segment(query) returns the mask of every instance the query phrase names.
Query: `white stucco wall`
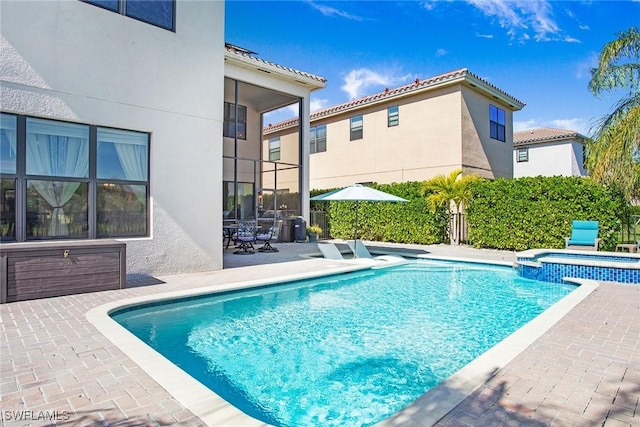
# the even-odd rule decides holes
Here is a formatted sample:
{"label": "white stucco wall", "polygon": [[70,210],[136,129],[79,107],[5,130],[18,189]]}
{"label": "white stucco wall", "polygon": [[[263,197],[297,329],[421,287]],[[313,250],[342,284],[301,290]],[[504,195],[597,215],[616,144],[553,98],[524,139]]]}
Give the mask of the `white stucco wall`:
{"label": "white stucco wall", "polygon": [[222,269],[221,214],[223,74],[224,68],[224,2],[178,1],[176,8],[176,31],[172,32],[78,1],[3,1],[1,5],[1,103],[2,111],[114,127],[151,133],[150,153],[151,233],[150,238],[126,239],[128,271],[130,275],[157,275]]}
{"label": "white stucco wall", "polygon": [[517,152],[519,147],[515,147],[513,151],[514,178],[529,176],[585,176],[586,172],[582,164],[582,144],[576,141],[570,140],[527,145],[530,159],[526,162],[517,162]]}

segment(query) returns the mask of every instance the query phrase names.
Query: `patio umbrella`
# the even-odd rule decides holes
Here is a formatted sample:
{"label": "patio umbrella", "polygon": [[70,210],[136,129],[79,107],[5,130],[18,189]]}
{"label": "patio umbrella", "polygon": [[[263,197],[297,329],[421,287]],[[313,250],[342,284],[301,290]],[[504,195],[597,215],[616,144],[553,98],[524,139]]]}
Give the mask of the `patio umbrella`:
{"label": "patio umbrella", "polygon": [[355,201],[356,203],[354,238],[354,244],[357,244],[357,237],[358,221],[357,217],[358,213],[358,202],[362,201],[379,202],[405,202],[409,200],[378,190],[358,184],[355,184],[350,186],[342,188],[326,193],[312,197],[310,200],[317,201]]}

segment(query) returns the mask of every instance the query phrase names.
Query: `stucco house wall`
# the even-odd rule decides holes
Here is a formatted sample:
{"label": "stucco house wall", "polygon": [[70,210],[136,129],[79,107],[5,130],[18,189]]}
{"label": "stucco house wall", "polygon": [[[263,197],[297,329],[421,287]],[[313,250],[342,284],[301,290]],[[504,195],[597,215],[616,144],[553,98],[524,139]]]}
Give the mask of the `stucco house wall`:
{"label": "stucco house wall", "polygon": [[224,2],[179,2],[176,8],[175,33],[78,1],[49,1],[38,2],[3,1],[1,7],[1,102],[3,111],[21,114],[146,132],[150,133],[150,176],[151,232],[149,238],[123,239],[127,244],[127,266],[129,275],[157,275],[193,271],[222,269],[221,221],[221,199],[222,161],[222,114],[224,55]]}
{"label": "stucco house wall", "polygon": [[[467,173],[474,173],[487,178],[511,177],[513,172],[512,149],[512,113],[523,107],[522,103],[464,70],[454,72],[410,85],[359,99],[311,114],[311,127],[327,124],[326,152],[313,153],[310,157],[310,184],[312,189],[327,189],[345,186],[360,182],[390,183],[425,180],[461,168]],[[490,139],[489,124],[489,105],[494,105],[504,110],[506,115],[506,142]],[[263,144],[268,144],[269,137],[280,136],[281,142],[297,133],[292,121],[266,127]],[[363,138],[350,141],[350,117],[363,115]],[[388,127],[387,108],[398,105],[400,125]],[[487,88],[478,88],[482,83]]]}
{"label": "stucco house wall", "polygon": [[[588,174],[584,166],[584,144],[586,137],[574,131],[570,130],[547,128],[540,128],[515,132],[514,137],[513,162],[514,172],[514,178],[529,176],[587,176]],[[519,150],[526,150],[528,158],[526,161],[518,161]]]}

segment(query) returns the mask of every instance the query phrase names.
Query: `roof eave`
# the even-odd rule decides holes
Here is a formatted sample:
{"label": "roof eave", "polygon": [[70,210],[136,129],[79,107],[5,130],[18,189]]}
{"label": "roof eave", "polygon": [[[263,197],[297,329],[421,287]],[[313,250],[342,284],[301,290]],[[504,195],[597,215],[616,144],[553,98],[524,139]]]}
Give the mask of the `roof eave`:
{"label": "roof eave", "polygon": [[227,51],[225,54],[225,61],[239,67],[268,74],[276,78],[293,82],[306,87],[312,91],[326,87],[326,79],[306,73],[299,72],[264,61],[258,59],[247,55],[241,55]]}

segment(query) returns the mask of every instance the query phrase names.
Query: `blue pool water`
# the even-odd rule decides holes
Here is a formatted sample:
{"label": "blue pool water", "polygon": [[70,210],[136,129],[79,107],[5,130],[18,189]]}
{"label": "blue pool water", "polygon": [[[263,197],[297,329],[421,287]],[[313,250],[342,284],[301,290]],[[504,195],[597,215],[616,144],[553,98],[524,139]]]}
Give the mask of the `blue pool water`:
{"label": "blue pool water", "polygon": [[114,319],[185,371],[244,412],[267,423],[279,426],[369,426],[395,413],[490,348],[573,290],[575,286],[536,281],[519,277],[513,268],[430,261],[418,261],[402,266],[337,275],[238,292],[232,292],[125,309],[112,314]]}

